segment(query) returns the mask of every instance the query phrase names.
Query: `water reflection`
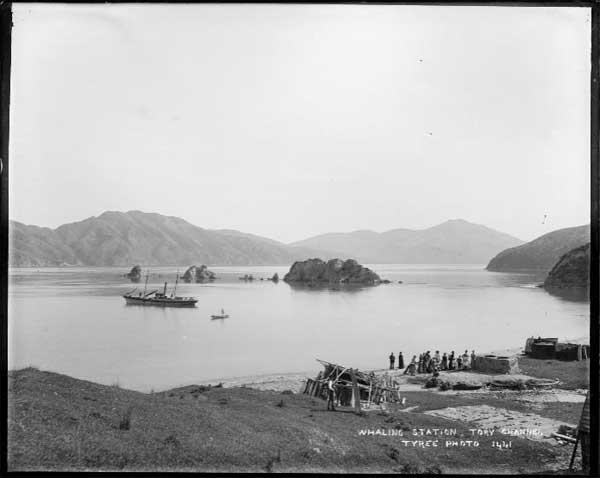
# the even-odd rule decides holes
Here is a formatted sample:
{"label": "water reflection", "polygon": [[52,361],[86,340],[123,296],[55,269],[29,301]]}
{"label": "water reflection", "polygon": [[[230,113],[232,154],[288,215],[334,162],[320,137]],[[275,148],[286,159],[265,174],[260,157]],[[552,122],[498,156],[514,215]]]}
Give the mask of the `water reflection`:
{"label": "water reflection", "polygon": [[560,298],[567,301],[576,302],[589,302],[589,288],[581,288],[561,289],[557,289],[551,288],[545,290],[552,295]]}
{"label": "water reflection", "polygon": [[369,286],[350,284],[337,284],[333,285],[328,283],[290,283],[286,284],[295,292],[305,293],[318,292],[331,292],[354,293],[358,293],[364,290],[376,287],[385,286],[384,284],[373,286]]}

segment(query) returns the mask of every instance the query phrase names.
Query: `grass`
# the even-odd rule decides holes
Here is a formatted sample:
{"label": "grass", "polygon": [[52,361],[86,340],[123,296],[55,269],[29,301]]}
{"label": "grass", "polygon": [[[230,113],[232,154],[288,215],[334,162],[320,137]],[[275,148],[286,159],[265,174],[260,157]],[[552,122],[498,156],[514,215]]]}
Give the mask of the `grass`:
{"label": "grass", "polygon": [[[409,448],[401,444],[398,437],[382,436],[359,436],[359,429],[404,430],[408,435],[413,428],[456,428],[459,436],[468,439],[470,424],[434,417],[420,413],[408,413],[395,410],[357,415],[344,408],[335,413],[326,411],[326,402],[303,395],[261,391],[248,388],[212,388],[193,386],[149,394],[101,385],[53,373],[26,369],[9,372],[8,466],[10,470],[110,470],[290,472],[485,473],[524,473],[550,469],[552,464],[568,462],[569,450],[516,437],[510,452],[502,453],[491,447],[491,437],[482,438],[480,448]],[[469,403],[469,399],[426,392],[406,393],[409,404],[420,404],[419,410]]]}
{"label": "grass", "polygon": [[131,426],[131,416],[133,408],[134,407],[130,406],[122,413],[119,424],[119,429],[122,430],[129,430]]}
{"label": "grass", "polygon": [[579,389],[585,389],[589,388],[590,366],[590,360],[580,361],[567,361],[540,359],[536,359],[525,356],[519,356],[519,367],[523,374],[530,375],[539,378],[558,379],[562,382],[559,388],[570,390]]}

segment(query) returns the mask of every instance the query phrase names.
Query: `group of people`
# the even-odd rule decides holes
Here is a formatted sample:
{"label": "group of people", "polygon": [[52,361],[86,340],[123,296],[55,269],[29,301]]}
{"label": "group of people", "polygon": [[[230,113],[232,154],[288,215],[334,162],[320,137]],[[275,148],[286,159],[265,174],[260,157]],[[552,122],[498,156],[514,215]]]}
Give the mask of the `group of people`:
{"label": "group of people", "polygon": [[[415,373],[435,373],[440,371],[455,370],[463,370],[472,369],[476,359],[476,355],[474,349],[469,356],[468,349],[461,355],[456,355],[453,350],[449,355],[445,351],[442,356],[437,350],[433,356],[429,350],[424,353],[420,354],[418,360],[416,355],[413,356],[411,361],[405,369],[404,374],[416,375]],[[335,397],[336,393],[334,380],[330,376],[327,382],[327,409],[335,412]],[[404,369],[404,363],[403,352],[398,352],[398,369]],[[395,369],[396,357],[393,352],[389,356],[390,370]]]}
{"label": "group of people", "polygon": [[[418,358],[415,354],[411,361],[405,369],[404,374],[416,375],[414,373],[431,373],[442,370],[464,370],[472,368],[475,361],[476,355],[474,349],[469,356],[468,349],[461,355],[456,355],[453,350],[449,355],[445,352],[440,356],[439,350],[432,355],[430,351],[420,354]],[[404,359],[401,351],[398,355],[398,369],[404,369]],[[396,358],[393,352],[389,355],[390,369],[394,369]]]}
{"label": "group of people", "polygon": [[[398,352],[398,369],[400,369],[404,368],[404,360],[402,352]],[[391,370],[395,368],[395,364],[396,358],[393,352],[389,355],[390,367]]]}

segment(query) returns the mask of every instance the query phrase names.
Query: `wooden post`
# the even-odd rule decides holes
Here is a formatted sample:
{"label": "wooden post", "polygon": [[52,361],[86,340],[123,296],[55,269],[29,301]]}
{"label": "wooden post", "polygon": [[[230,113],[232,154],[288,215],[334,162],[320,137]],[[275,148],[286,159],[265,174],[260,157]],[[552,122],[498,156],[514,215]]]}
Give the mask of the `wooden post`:
{"label": "wooden post", "polygon": [[569,469],[570,472],[573,471],[573,465],[576,454],[577,448],[579,441],[579,434],[578,432],[574,448],[572,454],[570,462]]}
{"label": "wooden post", "polygon": [[[590,392],[588,391],[584,404],[578,427],[575,445],[572,454],[569,467],[569,471],[573,471],[573,465],[576,454],[578,444],[581,440],[582,433],[590,433],[590,406],[589,402],[590,398]],[[589,473],[589,449],[584,449],[582,441],[582,457],[583,473]]]}
{"label": "wooden post", "polygon": [[354,401],[354,406],[355,412],[359,414],[361,413],[360,398],[360,394],[358,386],[354,369],[350,369],[351,376],[352,380],[353,395]]}

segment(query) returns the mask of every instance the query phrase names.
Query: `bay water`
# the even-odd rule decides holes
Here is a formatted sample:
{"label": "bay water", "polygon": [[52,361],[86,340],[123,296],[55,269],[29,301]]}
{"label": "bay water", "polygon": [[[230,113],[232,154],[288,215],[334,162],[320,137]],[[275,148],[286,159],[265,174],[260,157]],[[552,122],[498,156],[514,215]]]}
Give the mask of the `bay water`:
{"label": "bay water", "polygon": [[[292,287],[281,280],[277,283],[265,280],[277,272],[282,279],[289,267],[210,267],[219,276],[215,282],[202,284],[178,284],[177,295],[194,296],[199,300],[195,308],[166,308],[126,305],[122,295],[137,286],[140,291],[145,284],[132,284],[124,276],[127,268],[10,268],[9,273],[9,301],[8,348],[9,370],[31,366],[95,382],[148,392],[224,378],[295,372],[314,374],[322,368],[315,358],[367,370],[387,367],[389,353],[402,351],[406,362],[425,350],[462,353],[466,349],[480,353],[524,346],[527,336],[557,337],[562,341],[585,341],[589,334],[589,303],[560,299],[535,286],[544,278],[531,274],[494,273],[486,271],[484,265],[371,265],[366,265],[392,283],[357,289]],[[177,271],[176,267],[152,267],[147,290],[162,289],[165,280],[171,293]],[[222,320],[210,320],[223,309],[229,318]],[[251,273],[256,279],[249,283],[238,278]]]}

